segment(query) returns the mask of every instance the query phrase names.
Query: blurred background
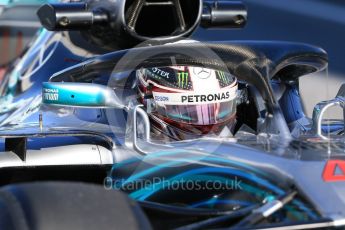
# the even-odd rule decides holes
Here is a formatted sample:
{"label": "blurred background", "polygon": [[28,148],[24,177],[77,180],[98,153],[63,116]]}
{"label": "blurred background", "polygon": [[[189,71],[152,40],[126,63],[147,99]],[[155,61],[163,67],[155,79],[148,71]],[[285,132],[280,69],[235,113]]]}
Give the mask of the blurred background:
{"label": "blurred background", "polygon": [[[343,63],[345,60],[345,0],[243,0],[248,9],[248,22],[246,28],[239,30],[207,30],[200,29],[194,34],[194,38],[200,40],[280,40],[301,42],[308,43],[321,47],[327,51],[329,55],[329,70],[321,73],[303,77],[300,82],[301,92],[308,115],[311,116],[314,105],[320,101],[333,98],[336,94],[343,81],[345,81],[345,66]],[[26,46],[32,37],[40,27],[35,12],[39,6],[48,0],[0,0],[0,50],[1,48],[0,62],[1,66],[5,67],[7,63],[15,58]],[[1,11],[5,5],[10,6],[12,10]],[[342,111],[333,111],[340,115]]]}
{"label": "blurred background", "polygon": [[[314,105],[323,100],[334,98],[343,82],[345,83],[345,0],[243,0],[248,9],[248,22],[246,27],[241,30],[209,30],[211,31],[200,30],[195,34],[195,38],[203,40],[240,40],[244,39],[249,40],[280,40],[302,42],[322,47],[329,53],[329,75],[327,78],[327,71],[318,74],[306,76],[300,79],[301,93],[304,100],[304,104],[309,116],[311,116]],[[335,109],[330,112],[342,116],[340,109]]]}

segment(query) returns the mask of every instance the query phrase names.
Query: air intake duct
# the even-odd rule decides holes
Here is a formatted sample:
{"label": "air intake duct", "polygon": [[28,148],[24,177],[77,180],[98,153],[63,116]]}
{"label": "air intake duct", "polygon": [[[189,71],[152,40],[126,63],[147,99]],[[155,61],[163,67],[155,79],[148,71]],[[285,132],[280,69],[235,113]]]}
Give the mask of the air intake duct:
{"label": "air intake duct", "polygon": [[41,7],[38,11],[38,15],[42,24],[46,29],[54,31],[81,31],[85,38],[102,47],[106,46],[115,49],[131,48],[145,41],[159,44],[176,41],[184,37],[188,37],[197,29],[200,24],[205,28],[218,27],[240,27],[245,24],[246,16],[245,7],[238,2],[232,3],[227,3],[223,1],[208,1],[204,3],[202,0],[123,0],[119,1],[109,0],[88,0],[82,3],[70,3],[48,4]]}

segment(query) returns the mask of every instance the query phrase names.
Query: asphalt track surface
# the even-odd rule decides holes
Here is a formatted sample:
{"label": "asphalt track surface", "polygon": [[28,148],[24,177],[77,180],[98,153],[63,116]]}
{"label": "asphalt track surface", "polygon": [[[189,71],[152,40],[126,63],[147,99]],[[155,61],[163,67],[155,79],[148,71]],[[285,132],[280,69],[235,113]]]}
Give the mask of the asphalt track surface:
{"label": "asphalt track surface", "polygon": [[[248,22],[246,27],[241,30],[212,30],[206,31],[201,29],[195,33],[194,38],[201,40],[213,40],[217,41],[224,40],[277,40],[303,42],[315,45],[321,47],[327,51],[330,59],[327,77],[327,71],[317,74],[305,76],[300,80],[301,88],[301,92],[308,115],[310,116],[313,108],[316,103],[323,100],[329,99],[334,97],[342,83],[345,83],[345,1],[341,0],[243,0],[248,9]],[[340,110],[331,110],[339,116]]]}

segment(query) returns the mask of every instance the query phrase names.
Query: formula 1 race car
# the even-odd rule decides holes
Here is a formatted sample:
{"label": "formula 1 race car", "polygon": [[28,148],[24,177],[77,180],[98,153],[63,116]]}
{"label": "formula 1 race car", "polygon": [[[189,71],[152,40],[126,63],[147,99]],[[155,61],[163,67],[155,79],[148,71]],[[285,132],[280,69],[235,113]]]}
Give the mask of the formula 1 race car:
{"label": "formula 1 race car", "polygon": [[0,196],[0,229],[161,229],[199,229],[222,228],[245,229],[299,229],[345,227],[345,199],[344,120],[325,119],[325,114],[332,105],[344,108],[345,88],[341,86],[336,99],[316,104],[312,119],[305,115],[299,91],[299,78],[312,73],[321,72],[327,68],[328,58],[325,50],[307,44],[277,41],[245,41],[203,42],[187,39],[198,28],[241,28],[246,24],[247,14],[245,6],[240,2],[229,1],[175,0],[164,1],[142,0],[115,1],[111,0],[89,0],[84,2],[45,4],[37,12],[43,27],[24,55],[17,59],[6,73],[0,85],[0,132],[2,151],[0,155],[1,181]]}

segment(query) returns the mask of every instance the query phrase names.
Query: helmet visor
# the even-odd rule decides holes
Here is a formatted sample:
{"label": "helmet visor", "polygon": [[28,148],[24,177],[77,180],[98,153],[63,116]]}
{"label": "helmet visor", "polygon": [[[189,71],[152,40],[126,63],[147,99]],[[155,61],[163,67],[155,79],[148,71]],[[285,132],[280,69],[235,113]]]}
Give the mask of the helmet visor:
{"label": "helmet visor", "polygon": [[153,97],[155,104],[155,110],[159,115],[174,121],[195,125],[212,125],[221,123],[230,119],[236,113],[237,99],[237,85],[235,81],[234,85],[217,90],[219,91],[211,90],[205,90],[202,92],[187,92],[179,93],[153,92]]}
{"label": "helmet visor", "polygon": [[177,122],[181,122],[196,125],[212,125],[221,123],[231,118],[236,112],[236,103],[235,99],[230,101],[217,103],[194,105],[158,105],[156,110],[159,115],[175,121]]}

